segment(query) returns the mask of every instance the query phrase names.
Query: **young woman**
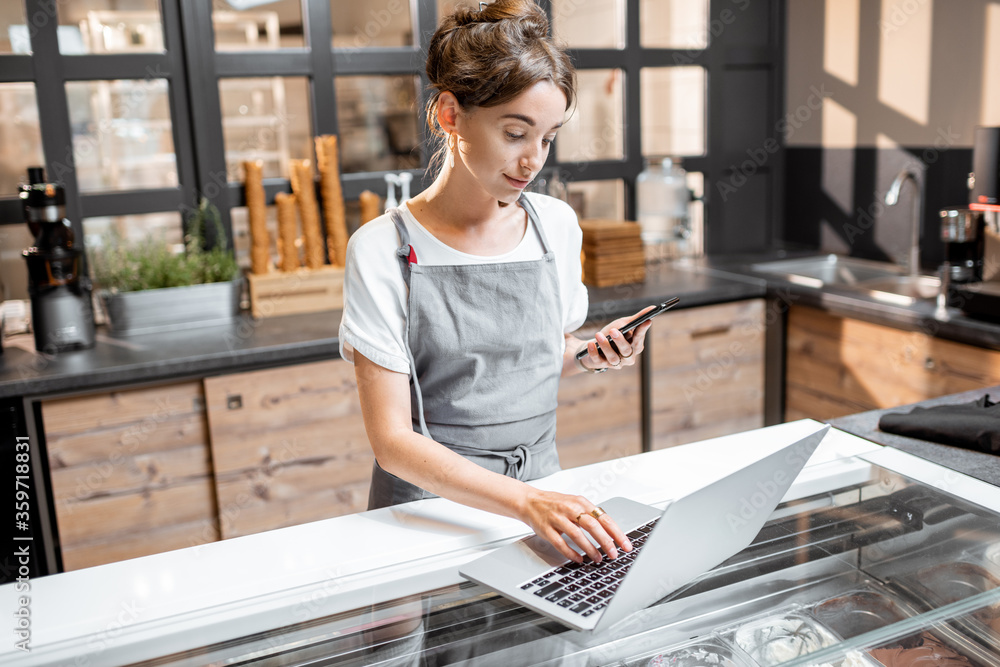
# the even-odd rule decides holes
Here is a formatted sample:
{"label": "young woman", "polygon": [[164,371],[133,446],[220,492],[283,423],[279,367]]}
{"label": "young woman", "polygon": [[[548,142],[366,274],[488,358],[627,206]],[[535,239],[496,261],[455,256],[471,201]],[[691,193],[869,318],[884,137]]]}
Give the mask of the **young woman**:
{"label": "young woman", "polygon": [[578,363],[574,355],[585,343],[569,334],[585,321],[588,304],[579,264],[582,236],[574,211],[560,200],[523,192],[545,163],[550,146],[575,99],[575,73],[567,55],[550,41],[546,16],[531,0],[499,0],[480,9],[462,9],[445,18],[430,41],[426,69],[433,91],[427,107],[427,123],[444,144],[438,154],[440,170],[430,188],[358,230],[348,245],[344,313],[340,329],[341,355],[354,364],[366,430],[376,457],[369,503],[370,509],[437,495],[484,510],[520,519],[572,560],[583,560],[562,538],[563,532],[595,561],[601,554],[583,535],[589,532],[611,558],[632,547],[613,519],[584,497],[539,490],[523,482],[559,471],[554,435],[559,377],[582,372],[600,372],[636,363],[649,323],[639,326],[629,340],[616,329],[630,318],[615,320],[587,344],[589,355]]}

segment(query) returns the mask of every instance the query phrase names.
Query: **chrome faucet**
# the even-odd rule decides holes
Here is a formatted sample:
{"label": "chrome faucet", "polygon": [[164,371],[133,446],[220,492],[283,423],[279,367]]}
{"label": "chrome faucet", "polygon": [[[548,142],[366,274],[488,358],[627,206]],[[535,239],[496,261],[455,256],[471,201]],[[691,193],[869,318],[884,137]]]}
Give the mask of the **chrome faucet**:
{"label": "chrome faucet", "polygon": [[885,203],[890,206],[898,204],[901,187],[906,180],[911,180],[916,190],[916,196],[913,208],[913,218],[911,229],[910,246],[908,256],[908,272],[910,276],[916,276],[920,269],[920,241],[922,228],[923,200],[923,191],[916,172],[904,168],[896,177],[885,196]]}

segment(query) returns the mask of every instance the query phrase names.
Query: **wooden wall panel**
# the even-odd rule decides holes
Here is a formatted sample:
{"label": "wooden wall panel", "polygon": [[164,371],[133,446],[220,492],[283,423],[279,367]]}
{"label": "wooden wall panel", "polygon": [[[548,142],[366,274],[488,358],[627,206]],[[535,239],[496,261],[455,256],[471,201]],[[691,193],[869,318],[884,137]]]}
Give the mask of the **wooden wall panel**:
{"label": "wooden wall panel", "polygon": [[[559,406],[557,410],[557,446],[562,468],[569,468],[640,453],[642,449],[641,416],[641,380],[639,367],[637,363],[620,371],[610,371],[600,374],[580,374],[561,379],[559,391]],[[594,335],[592,330],[585,335]]]}
{"label": "wooden wall panel", "polygon": [[1000,383],[1000,352],[936,338],[926,333],[905,331],[881,325],[836,316],[820,310],[802,306],[790,308],[788,320],[786,370],[786,418],[807,417],[823,420],[878,408],[889,408]]}
{"label": "wooden wall panel", "polygon": [[46,401],[41,405],[64,569],[71,570],[217,540],[218,532],[211,459],[201,381]]}
{"label": "wooden wall panel", "polygon": [[226,538],[361,511],[367,508],[367,492],[374,457],[365,433],[352,364],[340,359],[210,378],[204,381],[222,536]]}
{"label": "wooden wall panel", "polygon": [[764,423],[764,351],[765,337],[764,300],[755,299],[670,312],[657,318],[651,330],[651,394],[652,448],[657,449],[761,427]]}

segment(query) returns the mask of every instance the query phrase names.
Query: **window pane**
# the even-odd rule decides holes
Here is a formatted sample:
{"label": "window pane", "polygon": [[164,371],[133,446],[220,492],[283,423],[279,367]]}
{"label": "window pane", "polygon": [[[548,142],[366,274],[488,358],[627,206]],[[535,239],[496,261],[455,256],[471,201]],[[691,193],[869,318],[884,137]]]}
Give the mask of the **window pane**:
{"label": "window pane", "polygon": [[625,47],[625,0],[552,0],[552,26],[555,37],[571,47],[582,48],[607,48],[620,49]]}
{"label": "window pane", "polygon": [[411,76],[347,76],[335,78],[341,151],[341,168],[343,172],[358,172],[411,169],[420,167],[419,145],[420,137],[415,103],[418,78]]}
{"label": "window pane", "polygon": [[177,211],[169,211],[149,214],[83,218],[83,225],[86,248],[91,249],[102,246],[107,236],[114,232],[127,242],[139,242],[149,237],[162,238],[169,244],[176,246],[178,251],[183,250],[183,225],[181,213]]}
{"label": "window pane", "polygon": [[167,81],[162,79],[68,82],[66,86],[73,137],[73,149],[78,181],[81,191],[118,190],[177,187],[178,181],[174,150]]}
{"label": "window pane", "polygon": [[0,299],[7,300],[28,300],[28,274],[25,260],[22,254],[22,250],[33,245],[34,237],[31,233],[26,223],[16,225],[3,225],[0,231]]}
{"label": "window pane", "polygon": [[132,0],[125,2],[114,0],[91,0],[87,2],[58,2],[58,9],[60,26],[58,35],[60,50],[62,54],[161,52],[165,49],[159,0]]}
{"label": "window pane", "polygon": [[579,70],[577,74],[578,82],[578,98],[574,113],[560,130],[555,143],[557,158],[560,162],[575,161],[588,161],[624,158],[623,79],[621,70],[613,69],[597,70]]}
{"label": "window pane", "polygon": [[308,159],[313,155],[311,116],[309,104],[308,80],[303,77],[270,77],[266,78],[242,78],[220,79],[219,85],[228,179],[232,181],[242,181],[244,177],[241,164],[244,160],[257,159],[264,161],[264,178],[289,178],[288,163],[290,159]]}
{"label": "window pane", "polygon": [[567,187],[569,203],[574,209],[580,219],[591,218],[598,218],[618,220],[624,220],[624,183],[621,179],[598,181],[577,181],[568,183]]}
{"label": "window pane", "polygon": [[20,183],[27,180],[26,169],[30,166],[44,166],[44,161],[39,124],[39,116],[34,83],[0,83],[0,196],[14,196]]}
{"label": "window pane", "polygon": [[306,45],[301,8],[301,0],[213,0],[213,26],[215,34],[215,49],[221,51],[259,50],[283,48],[301,48]]}
{"label": "window pane", "polygon": [[640,41],[642,46],[648,48],[702,49],[708,46],[708,0],[641,0],[640,9]]}
{"label": "window pane", "polygon": [[344,2],[344,0],[330,0],[334,48],[395,47],[410,46],[414,44],[409,0],[370,0],[366,2]]}
{"label": "window pane", "polygon": [[30,53],[30,45],[27,28],[24,17],[22,0],[14,2],[3,2],[0,6],[0,54],[7,53]]}
{"label": "window pane", "polygon": [[642,68],[640,77],[642,96],[641,116],[642,148],[644,157],[679,156],[695,156],[704,154],[706,145],[705,124],[706,92],[706,71],[700,67],[667,67],[663,68]]}

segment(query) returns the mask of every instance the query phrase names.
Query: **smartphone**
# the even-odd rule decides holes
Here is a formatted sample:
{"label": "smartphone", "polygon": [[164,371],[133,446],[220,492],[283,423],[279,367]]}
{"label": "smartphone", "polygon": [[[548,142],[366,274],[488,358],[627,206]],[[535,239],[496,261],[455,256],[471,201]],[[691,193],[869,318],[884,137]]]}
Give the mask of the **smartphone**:
{"label": "smartphone", "polygon": [[[620,332],[627,337],[630,332],[640,325],[676,305],[679,301],[679,297],[673,297],[650,310],[634,318],[619,328]],[[576,358],[581,359],[589,354],[586,346],[576,353]],[[617,353],[618,351],[614,341],[609,338],[612,347]],[[601,357],[605,357],[599,345],[598,350]]]}

